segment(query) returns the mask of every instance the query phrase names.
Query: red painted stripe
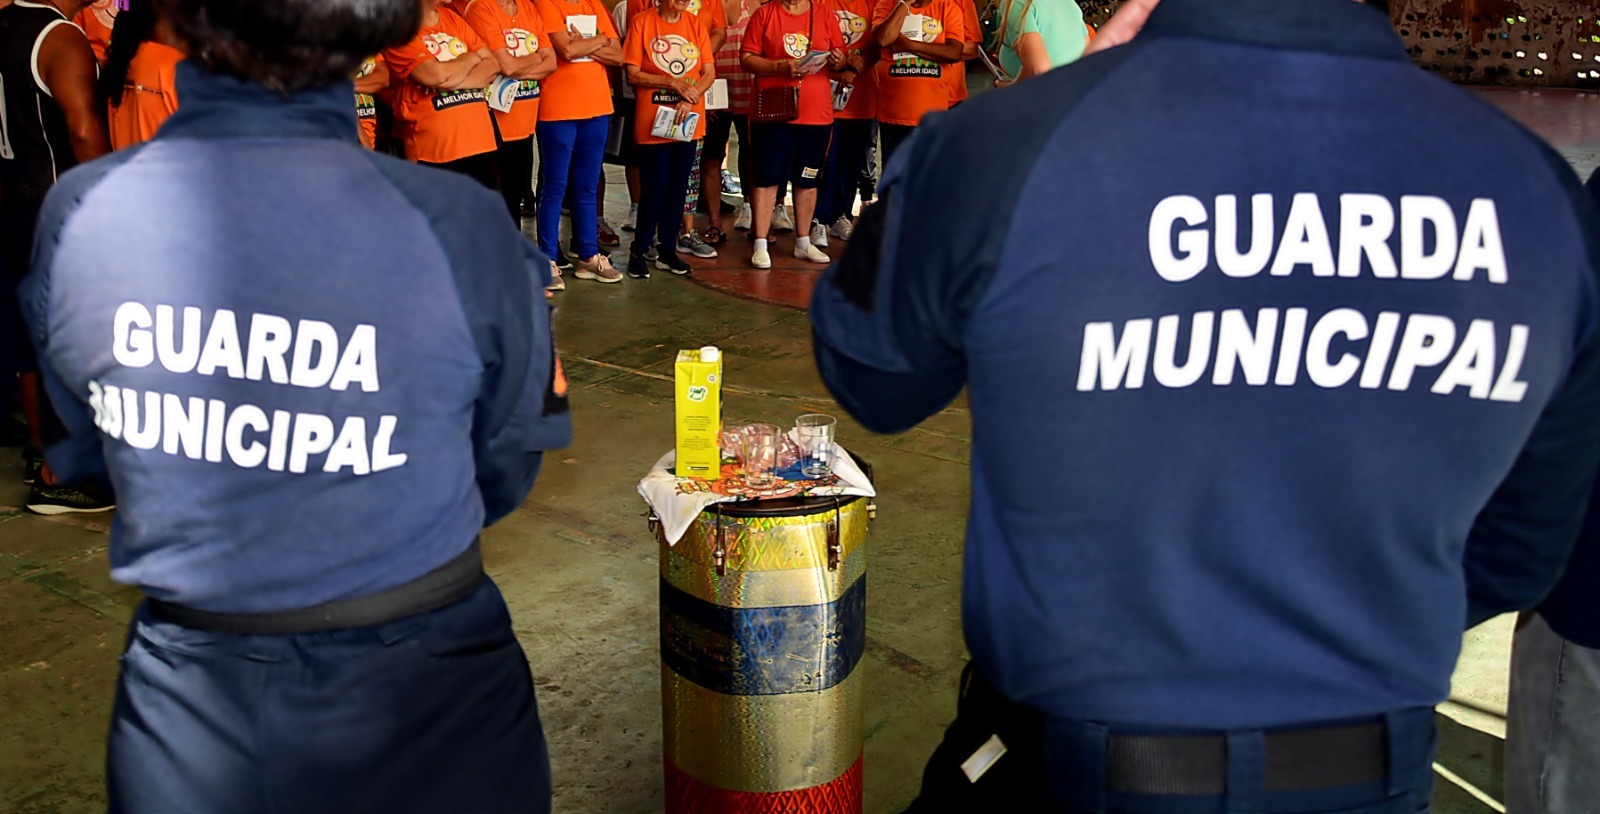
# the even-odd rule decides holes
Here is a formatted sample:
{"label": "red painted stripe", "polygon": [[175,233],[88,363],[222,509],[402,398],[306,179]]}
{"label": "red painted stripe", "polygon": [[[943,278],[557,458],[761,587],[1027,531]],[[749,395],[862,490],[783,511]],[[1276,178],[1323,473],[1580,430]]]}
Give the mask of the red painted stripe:
{"label": "red painted stripe", "polygon": [[669,814],[862,814],[863,759],[859,758],[843,776],[823,785],[794,791],[771,793],[733,791],[712,787],[679,770],[670,759],[665,759],[665,811]]}

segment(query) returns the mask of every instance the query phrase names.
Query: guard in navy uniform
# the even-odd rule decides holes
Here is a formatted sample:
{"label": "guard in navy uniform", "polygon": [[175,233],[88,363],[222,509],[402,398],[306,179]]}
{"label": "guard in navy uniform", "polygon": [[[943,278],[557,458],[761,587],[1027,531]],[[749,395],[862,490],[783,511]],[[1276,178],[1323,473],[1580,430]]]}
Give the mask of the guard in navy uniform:
{"label": "guard in navy uniform", "polygon": [[[1535,611],[1520,615],[1513,640],[1505,757],[1505,803],[1508,814],[1577,814],[1593,810],[1600,799],[1600,492],[1592,494],[1590,509],[1566,574]],[[1600,171],[1594,172],[1585,187],[1596,203],[1600,203]]]}
{"label": "guard in navy uniform", "polygon": [[1412,814],[1429,808],[1434,705],[1446,698],[1464,627],[1537,603],[1557,580],[1573,546],[1600,456],[1600,311],[1594,207],[1561,157],[1494,110],[1412,65],[1384,12],[1350,0],[1163,0],[1136,40],[928,121],[889,169],[884,190],[841,261],[819,284],[811,312],[819,369],[844,408],[873,431],[906,431],[968,389],[974,430],[971,507],[964,567],[964,625],[973,660],[954,723],[929,765],[915,811],[1211,812]]}
{"label": "guard in navy uniform", "polygon": [[568,443],[570,426],[543,290],[549,265],[504,218],[503,203],[470,180],[371,154],[359,145],[350,78],[364,57],[412,37],[420,22],[416,0],[161,0],[161,10],[190,48],[177,80],[182,106],[153,141],[66,173],[46,202],[24,301],[50,392],[72,435],[49,456],[65,477],[109,476],[122,503],[109,546],[114,578],[147,594],[131,626],[108,744],[110,811],[143,814],[293,812],[541,813],[550,811],[549,764],[529,669],[499,592],[482,570],[477,534],[525,499],[545,451]]}

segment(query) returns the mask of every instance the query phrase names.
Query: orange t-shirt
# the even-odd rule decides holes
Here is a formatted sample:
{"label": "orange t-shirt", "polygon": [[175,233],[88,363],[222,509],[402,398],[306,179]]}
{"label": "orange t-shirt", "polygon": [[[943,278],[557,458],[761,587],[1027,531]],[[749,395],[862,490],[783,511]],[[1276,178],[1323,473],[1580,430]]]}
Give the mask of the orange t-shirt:
{"label": "orange t-shirt", "polygon": [[118,9],[114,0],[96,0],[77,15],[73,20],[85,33],[89,41],[97,62],[104,64]]}
{"label": "orange t-shirt", "polygon": [[413,161],[443,163],[494,151],[497,147],[490,112],[482,89],[440,90],[424,86],[409,79],[417,67],[431,59],[448,62],[462,55],[483,49],[485,44],[465,21],[448,9],[440,7],[438,24],[423,27],[409,43],[384,50],[383,55],[391,70],[392,82],[401,83],[395,106],[396,117],[403,123],[406,156]]}
{"label": "orange t-shirt", "polygon": [[[355,103],[361,142],[367,149],[376,149],[377,115],[376,100],[373,95],[356,92]],[[379,63],[383,61],[382,55],[376,55],[365,60],[357,73],[356,79],[365,78],[375,72]]]}
{"label": "orange t-shirt", "polygon": [[[698,84],[704,68],[712,58],[708,29],[693,15],[685,14],[676,22],[668,23],[655,8],[631,17],[624,48],[624,64],[639,67],[644,73],[671,77]],[[650,132],[659,106],[676,106],[682,99],[674,92],[663,88],[638,88],[636,92],[635,138],[640,145],[673,143],[669,140],[653,136]],[[694,139],[705,137],[706,113],[703,99],[693,107],[700,116]]]}
{"label": "orange t-shirt", "polygon": [[[532,0],[516,0],[516,16],[507,15],[499,0],[472,0],[466,5],[465,20],[487,43],[491,50],[507,50],[512,57],[521,58],[535,54],[541,47],[540,37],[544,36],[540,18]],[[494,111],[503,140],[518,141],[533,136],[538,120],[541,89],[537,80],[520,80],[511,111]]]}
{"label": "orange t-shirt", "polygon": [[[907,126],[916,126],[927,112],[948,110],[951,101],[945,65],[908,54],[897,54],[890,50],[884,50],[877,67],[878,87],[877,120],[883,123]],[[926,6],[911,9],[910,14],[922,17],[923,42],[939,44],[952,40],[965,41],[965,14],[956,0],[932,0]],[[877,0],[873,15],[874,29],[893,14],[899,0]]]}
{"label": "orange t-shirt", "polygon": [[[967,63],[963,61],[946,66],[945,75],[948,79],[952,106],[969,98],[969,91],[967,85]],[[964,12],[964,36],[961,41],[968,43],[982,43],[982,33],[978,11],[973,0],[956,0]]]}
{"label": "orange t-shirt", "polygon": [[[721,0],[689,0],[688,12],[697,18],[705,29],[708,38],[712,30],[729,28],[725,9]],[[626,0],[627,6],[626,17],[631,32],[631,21],[644,13],[659,6],[656,0]]]}
{"label": "orange t-shirt", "polygon": [[[614,111],[606,66],[594,60],[570,62],[560,58],[558,53],[557,70],[543,82],[539,116],[541,121],[562,121],[583,120],[609,115]],[[546,35],[568,31],[578,18],[593,17],[592,23],[597,34],[620,40],[609,8],[597,0],[537,0],[537,11]]]}
{"label": "orange t-shirt", "polygon": [[130,64],[120,104],[108,108],[108,127],[112,148],[118,150],[150,140],[165,121],[177,108],[178,102],[175,86],[176,67],[185,57],[181,51],[158,42],[148,41],[141,44]]}
{"label": "orange t-shirt", "polygon": [[[775,0],[765,4],[751,16],[741,46],[742,52],[771,60],[801,59],[810,52],[842,50],[844,46],[832,3],[827,0],[813,0],[809,11],[791,15]],[[800,79],[799,117],[792,123],[803,125],[831,125],[834,120],[832,101],[831,79],[825,70]],[[776,87],[792,87],[796,79],[781,75],[758,75],[754,78],[757,96],[763,90]]]}
{"label": "orange t-shirt", "polygon": [[[846,49],[853,54],[862,54],[870,58],[872,54],[871,20],[873,0],[832,0],[833,8]],[[841,119],[873,119],[876,113],[877,91],[874,66],[868,61],[862,74],[857,77],[851,97],[845,109],[834,114]]]}

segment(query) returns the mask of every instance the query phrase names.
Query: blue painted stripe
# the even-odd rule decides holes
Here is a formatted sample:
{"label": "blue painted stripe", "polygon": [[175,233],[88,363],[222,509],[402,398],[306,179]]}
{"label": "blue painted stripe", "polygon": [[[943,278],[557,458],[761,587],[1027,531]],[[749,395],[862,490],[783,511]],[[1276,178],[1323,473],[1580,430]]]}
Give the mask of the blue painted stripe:
{"label": "blue painted stripe", "polygon": [[714,605],[661,581],[661,649],[664,663],[678,675],[712,691],[730,695],[773,695],[822,691],[837,685],[852,673],[865,651],[866,576],[862,576],[834,602],[804,606],[732,608]]}

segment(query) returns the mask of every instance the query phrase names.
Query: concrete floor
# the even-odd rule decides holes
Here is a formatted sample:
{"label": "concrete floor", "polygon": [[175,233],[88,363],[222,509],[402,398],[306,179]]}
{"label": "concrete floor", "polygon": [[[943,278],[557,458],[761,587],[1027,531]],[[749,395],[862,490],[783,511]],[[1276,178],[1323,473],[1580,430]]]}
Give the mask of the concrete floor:
{"label": "concrete floor", "polygon": [[[838,412],[814,374],[804,314],[660,275],[614,287],[574,282],[561,299],[560,339],[573,387],[577,433],[573,448],[550,456],[532,499],[485,536],[485,561],[505,592],[532,663],[554,762],[557,811],[575,814],[643,814],[661,810],[655,546],[646,530],[634,483],[672,440],[672,355],[677,348],[716,344],[727,352],[727,415],[786,419],[810,411]],[[108,581],[105,519],[41,518],[16,511],[25,494],[15,450],[0,454],[0,642],[0,813],[73,814],[103,810],[101,751],[123,630],[138,595]],[[845,422],[840,439],[875,465],[882,489],[872,543],[866,679],[871,686],[867,733],[866,811],[897,812],[914,794],[920,767],[954,710],[954,687],[965,656],[958,624],[959,554],[966,498],[969,427],[965,411],[954,407],[907,435],[883,439]],[[1476,814],[1498,810],[1509,621],[1501,619],[1468,634],[1452,702],[1441,708],[1441,774],[1436,810],[1445,814]],[[1600,131],[1572,124],[1600,120],[1600,97],[1493,91],[1490,100],[1537,126],[1542,121],[1577,169],[1586,172],[1600,162]],[[618,223],[626,200],[614,176],[608,207]],[[746,247],[739,238],[721,266],[731,273]]]}

